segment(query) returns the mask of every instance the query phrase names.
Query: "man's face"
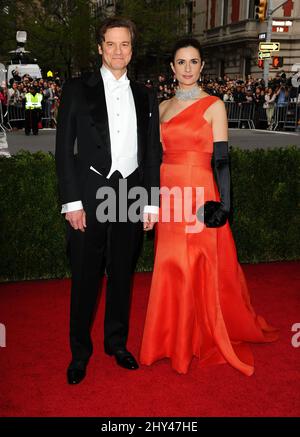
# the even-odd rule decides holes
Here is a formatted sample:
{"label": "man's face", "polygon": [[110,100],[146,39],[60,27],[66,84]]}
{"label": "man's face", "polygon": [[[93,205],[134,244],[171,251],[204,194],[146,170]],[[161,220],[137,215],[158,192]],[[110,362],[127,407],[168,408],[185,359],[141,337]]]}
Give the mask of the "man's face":
{"label": "man's face", "polygon": [[126,68],[130,61],[132,56],[132,45],[131,36],[128,28],[122,27],[115,27],[107,30],[104,36],[105,40],[104,40],[101,45],[102,46],[98,45],[99,54],[102,55],[102,59],[103,65],[107,68],[113,73],[121,73],[125,72]]}

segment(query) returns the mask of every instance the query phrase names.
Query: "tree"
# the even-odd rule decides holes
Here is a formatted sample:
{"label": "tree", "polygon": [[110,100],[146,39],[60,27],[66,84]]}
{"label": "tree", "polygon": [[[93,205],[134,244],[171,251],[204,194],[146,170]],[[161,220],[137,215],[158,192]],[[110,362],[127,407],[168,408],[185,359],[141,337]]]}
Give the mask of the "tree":
{"label": "tree", "polygon": [[162,1],[154,0],[119,0],[117,3],[117,11],[118,13],[131,19],[135,22],[138,30],[138,36],[135,54],[133,64],[136,77],[141,73],[148,73],[157,74],[165,67],[169,60],[171,48],[176,40],[185,34],[185,29],[186,19],[185,10],[186,0],[166,0]]}
{"label": "tree", "polygon": [[[57,71],[68,77],[75,73],[90,69],[95,57],[96,47],[95,32],[94,28],[95,24],[95,19],[92,14],[91,9],[91,2],[88,0],[32,0],[29,2],[26,0],[19,0],[14,2],[14,7],[11,7],[9,15],[4,21],[8,27],[15,23],[14,30],[26,30],[28,35],[28,42],[26,46],[38,60],[38,62],[44,71],[49,69]],[[14,49],[16,43],[14,42],[10,49]]]}
{"label": "tree", "polygon": [[[98,7],[97,14],[93,13],[91,6],[96,4],[90,0],[0,0],[0,23],[2,34],[7,37],[0,40],[0,57],[8,59],[8,51],[16,48],[15,34],[17,30],[27,30],[28,40],[26,47],[38,61],[43,71],[53,70],[66,77],[91,69],[98,59],[95,31],[96,26],[106,15],[106,6]],[[167,63],[171,48],[175,40],[185,33],[186,15],[186,0],[116,0],[117,13],[129,17],[136,23],[139,33],[135,55],[132,63],[135,76],[150,74],[157,74]]]}
{"label": "tree", "polygon": [[0,0],[0,27],[2,36],[6,35],[5,38],[0,38],[0,57],[1,61],[5,61],[8,56],[8,51],[14,49],[16,44],[16,24],[15,15],[16,17],[15,8],[15,2],[8,0]]}

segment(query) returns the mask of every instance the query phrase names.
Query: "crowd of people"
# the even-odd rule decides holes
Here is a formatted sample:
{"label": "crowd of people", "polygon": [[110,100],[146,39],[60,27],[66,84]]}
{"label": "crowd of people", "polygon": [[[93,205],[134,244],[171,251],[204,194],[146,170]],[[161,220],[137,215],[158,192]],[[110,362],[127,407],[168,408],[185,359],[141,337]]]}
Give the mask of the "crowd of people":
{"label": "crowd of people", "polygon": [[[246,80],[237,77],[231,78],[227,75],[217,78],[211,78],[209,74],[204,75],[201,79],[200,83],[205,91],[210,94],[218,97],[225,102],[234,102],[239,104],[246,103],[253,103],[256,109],[254,119],[255,127],[260,128],[265,126],[261,124],[258,114],[260,109],[265,109],[267,118],[267,129],[272,129],[274,118],[275,107],[282,107],[286,106],[290,98],[300,100],[296,88],[292,86],[291,77],[287,78],[285,72],[283,71],[277,73],[275,77],[266,86],[263,79],[256,79],[249,75]],[[42,106],[44,113],[46,105],[50,110],[52,123],[52,127],[56,125],[57,114],[62,88],[62,82],[60,78],[33,79],[26,73],[22,78],[16,73],[7,86],[7,82],[2,82],[0,88],[0,100],[4,114],[8,114],[7,108],[10,107],[12,112],[15,108],[24,108],[26,94],[31,88],[43,95]],[[149,79],[144,83],[147,87],[156,89],[159,102],[169,99],[175,95],[177,83],[173,77],[169,78],[162,72],[155,81]],[[10,126],[14,129],[19,129],[24,127],[24,121],[10,121]],[[7,116],[3,123],[8,121]]]}
{"label": "crowd of people", "polygon": [[[296,93],[296,89],[292,86],[291,77],[287,79],[285,72],[276,73],[276,77],[270,80],[267,88],[262,78],[256,79],[249,74],[246,81],[237,77],[233,79],[226,75],[225,76],[213,79],[207,73],[200,81],[205,91],[212,95],[215,95],[225,102],[252,102],[261,104],[265,103],[265,96],[271,89],[278,97],[278,103],[282,104],[287,102],[289,94],[294,88],[294,93]],[[158,97],[160,101],[168,99],[174,96],[177,84],[174,78],[169,79],[163,74],[158,75],[157,85]],[[144,83],[149,87],[155,86],[155,82],[148,80]]]}
{"label": "crowd of people", "polygon": [[50,109],[50,119],[53,120],[53,127],[57,116],[57,112],[62,88],[62,84],[60,78],[46,78],[34,79],[28,74],[23,75],[22,77],[16,72],[10,80],[8,84],[4,80],[0,86],[0,100],[4,117],[4,124],[8,125],[14,129],[23,129],[25,120],[13,120],[19,109],[24,109],[26,101],[26,94],[32,91],[42,94],[42,113],[45,113],[45,109],[46,107]]}
{"label": "crowd of people", "polygon": [[[262,78],[256,79],[249,74],[246,81],[237,77],[231,78],[227,75],[217,78],[211,78],[208,74],[204,75],[200,82],[203,88],[208,94],[216,96],[225,102],[232,102],[240,104],[245,103],[253,103],[256,109],[254,119],[255,126],[258,128],[262,126],[258,117],[260,109],[265,109],[266,111],[268,129],[272,129],[274,118],[275,107],[285,107],[290,99],[297,99],[300,103],[300,96],[297,96],[297,88],[292,86],[291,77],[287,78],[285,71],[277,72],[275,77],[269,81],[267,87]],[[160,74],[156,84],[149,79],[145,83],[147,87],[157,87],[158,98],[160,102],[169,99],[175,95],[177,84],[174,78],[167,78],[165,74]]]}

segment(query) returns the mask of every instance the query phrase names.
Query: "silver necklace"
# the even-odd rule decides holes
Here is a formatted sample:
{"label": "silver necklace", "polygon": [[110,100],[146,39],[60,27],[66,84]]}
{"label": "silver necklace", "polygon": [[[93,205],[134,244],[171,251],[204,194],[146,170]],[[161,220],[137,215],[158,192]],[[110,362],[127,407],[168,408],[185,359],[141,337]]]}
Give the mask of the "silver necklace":
{"label": "silver necklace", "polygon": [[199,97],[200,97],[201,92],[201,88],[197,86],[194,86],[194,87],[188,90],[177,88],[175,94],[177,99],[180,100],[184,100],[184,101],[198,98]]}

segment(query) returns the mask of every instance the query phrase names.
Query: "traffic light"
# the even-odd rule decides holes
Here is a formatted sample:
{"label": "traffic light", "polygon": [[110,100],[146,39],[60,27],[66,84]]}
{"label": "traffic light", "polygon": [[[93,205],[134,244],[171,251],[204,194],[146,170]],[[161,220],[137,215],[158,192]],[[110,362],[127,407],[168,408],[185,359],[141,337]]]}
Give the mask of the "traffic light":
{"label": "traffic light", "polygon": [[262,59],[258,59],[258,67],[262,69],[264,68],[264,60]]}
{"label": "traffic light", "polygon": [[267,0],[255,0],[255,6],[256,4],[255,13],[255,19],[261,21],[259,22],[263,22],[265,19],[267,7]]}
{"label": "traffic light", "polygon": [[283,67],[283,57],[275,56],[273,58],[272,65],[274,68],[278,68]]}

